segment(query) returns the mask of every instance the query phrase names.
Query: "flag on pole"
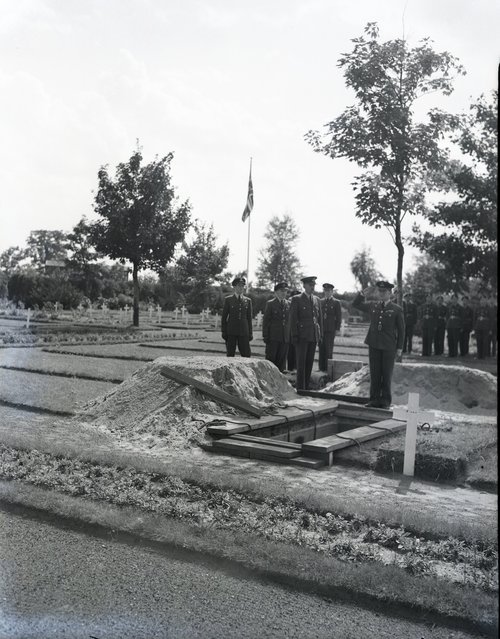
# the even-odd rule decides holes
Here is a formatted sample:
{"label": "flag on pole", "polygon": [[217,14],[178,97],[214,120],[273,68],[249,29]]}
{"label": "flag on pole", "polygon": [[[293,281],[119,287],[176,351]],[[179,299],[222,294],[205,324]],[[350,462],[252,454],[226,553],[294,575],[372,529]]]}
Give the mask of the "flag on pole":
{"label": "flag on pole", "polygon": [[253,208],[253,188],[251,172],[251,163],[250,166],[250,171],[248,188],[248,192],[246,205],[242,216],[242,220],[244,223],[249,216]]}

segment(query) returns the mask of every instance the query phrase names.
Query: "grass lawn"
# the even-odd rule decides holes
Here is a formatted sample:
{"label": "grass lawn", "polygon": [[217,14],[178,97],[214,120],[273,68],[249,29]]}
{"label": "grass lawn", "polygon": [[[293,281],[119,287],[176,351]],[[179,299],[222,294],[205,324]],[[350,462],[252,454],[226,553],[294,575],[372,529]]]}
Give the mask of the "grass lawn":
{"label": "grass lawn", "polygon": [[103,394],[117,386],[113,383],[65,378],[11,370],[0,369],[0,400],[10,404],[23,405],[60,413],[74,413],[80,405],[91,399]]}
{"label": "grass lawn", "polygon": [[101,358],[85,358],[46,352],[39,349],[29,348],[25,349],[0,349],[0,368],[7,368],[22,369],[55,374],[108,381],[120,382],[132,375],[134,371],[142,366],[142,362],[108,360]]}
{"label": "grass lawn", "polygon": [[104,358],[112,358],[147,362],[152,361],[157,358],[169,355],[180,356],[188,356],[186,350],[174,349],[144,347],[137,344],[115,344],[113,345],[85,345],[75,346],[63,345],[59,347],[43,348],[45,352]]}

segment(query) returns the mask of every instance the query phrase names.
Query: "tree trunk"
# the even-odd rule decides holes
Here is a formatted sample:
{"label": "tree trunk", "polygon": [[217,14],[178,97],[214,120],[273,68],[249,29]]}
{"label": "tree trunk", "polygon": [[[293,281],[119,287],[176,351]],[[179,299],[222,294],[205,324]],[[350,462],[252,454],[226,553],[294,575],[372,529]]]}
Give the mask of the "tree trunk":
{"label": "tree trunk", "polygon": [[138,270],[137,263],[133,261],[133,326],[138,328],[139,324],[139,291],[138,274]]}
{"label": "tree trunk", "polygon": [[397,272],[397,302],[401,307],[403,300],[403,282],[402,278],[403,272],[404,248],[401,236],[401,230],[400,215],[398,218],[395,228],[395,241],[397,248],[398,253]]}

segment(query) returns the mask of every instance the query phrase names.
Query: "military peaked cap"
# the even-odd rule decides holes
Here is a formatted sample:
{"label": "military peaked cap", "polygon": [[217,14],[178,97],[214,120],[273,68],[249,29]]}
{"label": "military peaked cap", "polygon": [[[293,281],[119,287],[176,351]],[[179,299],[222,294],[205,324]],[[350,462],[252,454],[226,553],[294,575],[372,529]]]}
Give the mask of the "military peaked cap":
{"label": "military peaked cap", "polygon": [[383,290],[392,290],[394,287],[394,285],[386,281],[380,281],[376,282],[376,287]]}
{"label": "military peaked cap", "polygon": [[246,284],[246,279],[243,277],[237,277],[232,281],[232,285],[233,287],[238,285],[239,284],[247,285]]}
{"label": "military peaked cap", "polygon": [[316,282],[317,277],[315,276],[309,276],[301,278],[302,283],[304,284],[308,283],[315,284]]}
{"label": "military peaked cap", "polygon": [[333,290],[335,288],[333,284],[329,283],[324,283],[323,286],[324,289],[328,289]]}
{"label": "military peaked cap", "polygon": [[288,284],[285,282],[280,282],[276,284],[274,288],[274,291],[280,290],[284,290],[288,289]]}

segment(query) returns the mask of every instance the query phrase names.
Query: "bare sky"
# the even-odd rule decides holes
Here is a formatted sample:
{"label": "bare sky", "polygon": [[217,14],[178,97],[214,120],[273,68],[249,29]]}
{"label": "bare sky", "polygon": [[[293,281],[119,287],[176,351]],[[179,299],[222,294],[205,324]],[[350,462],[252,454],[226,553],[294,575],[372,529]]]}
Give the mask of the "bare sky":
{"label": "bare sky", "polygon": [[[0,252],[13,245],[23,245],[30,231],[39,228],[70,230],[84,214],[92,218],[92,190],[96,188],[98,167],[128,160],[139,138],[146,161],[173,150],[172,174],[180,199],[190,198],[195,218],[213,223],[220,240],[231,243],[230,271],[246,268],[247,227],[241,220],[247,190],[249,159],[252,155],[255,207],[251,217],[250,272],[254,272],[266,225],[272,215],[293,214],[301,233],[298,250],[304,271],[345,290],[355,286],[348,264],[362,244],[371,247],[379,269],[387,278],[395,278],[396,250],[386,230],[371,230],[355,218],[351,182],[357,167],[315,154],[302,138],[307,129],[319,129],[353,101],[336,64],[340,54],[351,49],[350,39],[361,35],[366,22],[377,21],[383,40],[401,37],[403,11],[406,37],[413,46],[423,37],[433,38],[437,51],[447,50],[458,57],[468,72],[457,80],[451,97],[429,96],[423,107],[439,106],[458,113],[479,95],[497,87],[499,4],[496,0],[193,0],[1,0],[0,5],[0,213],[1,219]],[[414,252],[409,250],[405,265],[410,266]]]}

